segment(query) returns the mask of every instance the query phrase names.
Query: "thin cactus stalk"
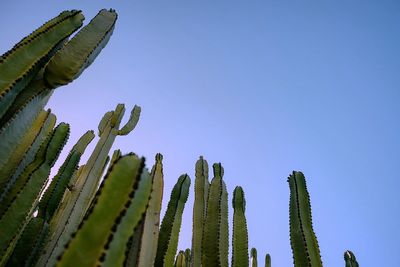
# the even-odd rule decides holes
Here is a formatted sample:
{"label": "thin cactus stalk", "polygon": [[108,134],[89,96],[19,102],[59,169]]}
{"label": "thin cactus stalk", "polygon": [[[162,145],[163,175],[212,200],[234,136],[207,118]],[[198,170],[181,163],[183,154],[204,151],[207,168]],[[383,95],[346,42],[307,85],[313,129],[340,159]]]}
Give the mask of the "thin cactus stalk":
{"label": "thin cactus stalk", "polygon": [[172,191],[169,203],[161,225],[160,230],[157,251],[155,262],[154,266],[173,266],[175,258],[178,242],[183,210],[188,197],[190,184],[190,177],[186,174],[182,174],[179,178]]}
{"label": "thin cactus stalk", "polygon": [[257,252],[256,248],[253,247],[250,252],[250,266],[253,267],[257,267],[258,265]]}
{"label": "thin cactus stalk", "polygon": [[293,253],[294,265],[300,267],[305,266],[318,267],[322,266],[322,263],[317,239],[312,226],[312,221],[310,199],[307,189],[304,175],[300,172],[295,171],[288,177],[288,181],[290,189],[290,205],[289,209],[290,223],[290,233],[291,245]]}
{"label": "thin cactus stalk", "polygon": [[233,226],[232,249],[232,267],[249,266],[248,243],[248,235],[246,219],[245,214],[245,198],[243,190],[239,185],[234,189],[232,202],[234,211],[233,218]]}
{"label": "thin cactus stalk", "polygon": [[151,190],[152,181],[148,172],[144,168],[144,159],[140,159],[135,155],[131,154],[121,158],[110,168],[97,193],[98,197],[97,202],[85,217],[78,230],[68,243],[64,252],[57,262],[57,266],[73,266],[77,261],[81,267],[98,265],[107,266],[121,266],[124,260],[125,252],[123,248],[126,244],[129,238],[133,233],[134,227],[138,224],[144,213],[147,205]]}
{"label": "thin cactus stalk", "polygon": [[267,253],[265,259],[265,267],[271,267],[271,258],[270,254]]}
{"label": "thin cactus stalk", "polygon": [[180,250],[177,255],[175,260],[174,267],[186,267],[187,265],[186,266],[186,261],[185,252],[182,250]]}
{"label": "thin cactus stalk", "polygon": [[[124,104],[118,104],[114,112],[105,125],[99,140],[92,154],[76,179],[76,182],[73,186],[74,189],[70,197],[67,205],[61,207],[64,209],[59,211],[60,215],[57,217],[57,221],[52,222],[52,228],[53,233],[51,240],[46,246],[45,253],[39,261],[40,265],[54,265],[57,257],[62,252],[65,245],[68,241],[72,233],[76,231],[80,223],[84,217],[92,202],[99,184],[102,172],[106,162],[109,152],[118,133],[120,123],[124,114]],[[136,106],[134,108],[140,111],[140,107]],[[138,116],[132,119],[138,120]],[[131,123],[129,120],[127,123]]]}
{"label": "thin cactus stalk", "polygon": [[151,196],[144,220],[143,233],[141,239],[141,247],[139,256],[138,261],[138,266],[141,267],[153,266],[156,257],[159,234],[160,216],[163,194],[164,185],[162,155],[158,153],[155,157],[155,163],[152,169],[151,173],[153,181],[153,184]]}
{"label": "thin cactus stalk", "polygon": [[55,129],[52,134],[48,139],[48,142],[44,142],[41,148],[38,152],[34,164],[36,168],[27,167],[25,172],[21,175],[27,178],[23,184],[19,187],[18,191],[14,190],[10,191],[14,196],[10,198],[11,201],[0,216],[0,227],[2,230],[0,234],[0,255],[4,263],[7,260],[17,237],[20,235],[20,231],[26,226],[26,218],[33,214],[34,209],[37,204],[39,196],[48,178],[51,168],[54,164],[69,135],[69,124],[60,123]]}
{"label": "thin cactus stalk", "polygon": [[217,267],[223,267],[228,266],[228,253],[229,245],[228,237],[229,233],[228,228],[228,197],[225,183],[222,178],[223,176],[223,168],[220,163],[218,164],[213,164],[214,177],[211,182],[209,193],[205,223],[202,244],[202,266]]}
{"label": "thin cactus stalk", "polygon": [[196,163],[195,170],[195,197],[193,209],[193,219],[192,242],[192,247],[191,266],[196,267],[201,267],[202,251],[202,243],[204,224],[207,206],[209,185],[208,176],[208,162],[201,157]]}
{"label": "thin cactus stalk", "polygon": [[191,250],[188,248],[187,248],[184,253],[185,255],[185,265],[186,267],[190,267],[191,265]]}
{"label": "thin cactus stalk", "polygon": [[359,265],[354,254],[351,251],[347,250],[344,253],[345,267],[359,267]]}

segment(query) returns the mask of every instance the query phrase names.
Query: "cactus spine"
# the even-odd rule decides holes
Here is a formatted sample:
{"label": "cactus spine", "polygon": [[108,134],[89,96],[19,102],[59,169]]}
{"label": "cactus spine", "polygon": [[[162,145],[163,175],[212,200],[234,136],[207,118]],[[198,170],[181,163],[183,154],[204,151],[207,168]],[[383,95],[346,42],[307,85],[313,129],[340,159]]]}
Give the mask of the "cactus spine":
{"label": "cactus spine", "polygon": [[304,175],[300,172],[293,171],[292,175],[288,176],[288,181],[290,189],[290,205],[289,209],[290,223],[290,233],[291,245],[293,253],[294,265],[299,267],[303,266],[322,267],[322,263],[317,240],[312,227],[312,223],[310,199],[307,189]]}
{"label": "cactus spine", "polygon": [[359,265],[354,254],[351,251],[347,250],[346,250],[344,254],[345,266],[346,267],[359,267]]}
{"label": "cactus spine", "polygon": [[246,219],[245,214],[245,204],[246,204],[243,190],[239,185],[234,189],[232,203],[234,211],[233,218],[233,226],[232,249],[232,267],[249,266],[248,243],[248,236]]}

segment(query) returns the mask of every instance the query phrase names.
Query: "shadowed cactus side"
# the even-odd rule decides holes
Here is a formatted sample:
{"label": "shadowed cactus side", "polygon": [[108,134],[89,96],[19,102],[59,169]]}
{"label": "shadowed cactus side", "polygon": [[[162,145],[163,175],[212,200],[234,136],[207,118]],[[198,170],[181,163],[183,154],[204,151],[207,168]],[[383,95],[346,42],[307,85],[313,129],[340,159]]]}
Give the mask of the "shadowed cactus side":
{"label": "shadowed cactus side", "polygon": [[290,205],[289,209],[290,223],[290,235],[291,245],[293,253],[294,265],[300,267],[305,266],[322,267],[322,263],[318,244],[312,225],[311,211],[310,198],[307,189],[304,175],[300,172],[293,171],[292,175],[288,176],[288,181],[290,189]]}
{"label": "shadowed cactus side", "polygon": [[266,254],[265,261],[265,267],[271,267],[271,258],[270,254]]}
{"label": "shadowed cactus side", "polygon": [[345,266],[346,267],[359,267],[359,265],[354,254],[351,251],[347,250],[346,250],[344,254]]}

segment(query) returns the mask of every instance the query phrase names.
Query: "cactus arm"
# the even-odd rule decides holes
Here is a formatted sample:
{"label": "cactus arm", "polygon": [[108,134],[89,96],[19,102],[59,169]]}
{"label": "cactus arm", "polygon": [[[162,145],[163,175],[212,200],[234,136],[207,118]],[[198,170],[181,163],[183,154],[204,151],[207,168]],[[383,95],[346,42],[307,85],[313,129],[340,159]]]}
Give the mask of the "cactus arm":
{"label": "cactus arm", "polygon": [[294,171],[292,175],[290,175],[288,179],[290,190],[290,229],[291,245],[293,253],[294,263],[295,266],[322,266],[321,258],[317,240],[314,232],[312,226],[310,198],[307,189],[304,175],[300,172]]}
{"label": "cactus arm", "polygon": [[115,149],[111,158],[110,163],[111,165],[114,164],[117,159],[119,159],[120,156],[121,158],[121,150],[119,149],[116,150]]}
{"label": "cactus arm", "polygon": [[[73,237],[68,243],[64,252],[57,262],[57,266],[72,266],[78,261],[80,266],[92,266],[100,264],[99,259],[102,255],[105,246],[109,241],[109,236],[115,231],[122,216],[126,215],[128,206],[135,194],[135,191],[141,181],[144,164],[144,159],[140,159],[134,155],[128,155],[121,158],[110,168],[97,193],[98,195],[97,203],[93,207],[93,209],[89,210],[78,230]],[[80,252],[85,251],[85,253]]]}
{"label": "cactus arm", "polygon": [[267,253],[265,259],[265,267],[271,267],[271,258],[270,254]]}
{"label": "cactus arm", "polygon": [[118,132],[118,128],[120,124],[121,120],[124,115],[125,111],[125,107],[124,104],[118,104],[116,108],[111,117],[110,122],[110,126],[117,132]]}
{"label": "cactus arm", "polygon": [[185,255],[185,265],[186,267],[190,267],[192,263],[191,250],[188,248],[187,248],[184,253]]}
{"label": "cactus arm", "polygon": [[209,194],[204,229],[202,244],[202,266],[227,266],[228,262],[228,231],[227,218],[228,214],[227,207],[227,196],[226,187],[222,177],[224,172],[221,164],[213,164],[214,175],[209,190]]}
{"label": "cactus arm", "polygon": [[163,193],[164,184],[163,173],[163,166],[162,162],[163,156],[158,153],[155,157],[155,163],[152,169],[151,173],[153,181],[153,186],[148,208],[146,212],[144,223],[143,234],[141,240],[141,246],[142,248],[139,255],[138,266],[141,267],[153,266],[155,259],[157,250],[157,246],[159,234],[160,216]]}
{"label": "cactus arm", "polygon": [[208,162],[201,157],[196,163],[195,170],[195,199],[193,209],[193,219],[192,242],[192,263],[193,267],[201,267],[202,248],[202,240],[204,223],[207,205],[208,195],[208,188],[209,184],[208,177]]}
{"label": "cactus arm", "polygon": [[250,259],[251,267],[257,267],[258,265],[257,255],[257,251],[256,248],[252,248],[250,252]]}
{"label": "cactus arm", "polygon": [[82,155],[85,151],[87,147],[91,142],[94,139],[95,135],[93,130],[90,130],[83,134],[77,142],[73,147],[71,152],[69,153],[72,153],[72,151],[75,151]]}
{"label": "cactus arm", "polygon": [[2,229],[0,236],[0,257],[4,258],[8,258],[9,255],[4,254],[9,251],[10,245],[14,245],[13,241],[16,236],[18,236],[20,231],[26,224],[25,219],[33,213],[33,209],[36,205],[41,191],[44,186],[50,172],[50,170],[58,156],[68,137],[69,133],[69,126],[62,123],[56,127],[45,148],[45,153],[41,154],[42,160],[42,164],[31,173],[28,180],[21,189],[15,196],[12,202],[1,216],[0,221],[0,229]]}
{"label": "cactus arm", "polygon": [[170,200],[168,204],[167,210],[162,221],[160,229],[157,251],[155,262],[155,266],[171,266],[174,264],[174,260],[177,248],[177,245],[182,218],[183,209],[188,197],[190,184],[190,180],[189,175],[185,174],[180,176],[171,193]]}
{"label": "cactus arm", "polygon": [[126,135],[130,133],[136,126],[139,120],[141,109],[139,106],[135,105],[131,112],[130,117],[127,123],[118,131],[118,135]]}
{"label": "cactus arm", "polygon": [[185,253],[182,249],[181,251],[179,251],[176,257],[175,264],[174,262],[174,267],[186,267],[186,262]]}
{"label": "cactus arm", "polygon": [[141,221],[143,221],[150,198],[153,180],[148,172],[145,168],[140,178],[138,189],[135,190],[133,198],[128,201],[130,201],[130,205],[126,211],[126,213],[121,219],[120,223],[116,222],[118,226],[115,232],[109,234],[108,240],[112,239],[108,249],[104,249],[103,253],[105,253],[105,260],[102,266],[106,267],[123,266],[126,255],[125,256],[126,245],[131,237],[135,232],[135,230],[141,228]]}
{"label": "cactus arm", "polygon": [[359,267],[359,265],[354,254],[351,251],[347,250],[346,250],[344,254],[345,266],[346,267]]}
{"label": "cactus arm", "polygon": [[106,112],[102,118],[98,126],[98,136],[101,136],[104,131],[107,124],[113,115],[113,111],[108,111],[110,112]]}
{"label": "cactus arm", "polygon": [[77,29],[81,26],[84,18],[80,11],[62,12],[57,19],[51,21],[40,28],[31,36],[24,39],[11,50],[0,58],[0,71],[1,75],[0,82],[0,116],[1,118],[16,97],[37,73],[47,62],[54,52],[65,39]]}
{"label": "cactus arm", "polygon": [[245,214],[245,199],[243,189],[238,185],[234,190],[233,194],[233,198],[232,202],[234,211],[233,218],[233,226],[232,249],[232,267],[247,266],[249,265],[248,244],[248,235],[246,219]]}
{"label": "cactus arm", "polygon": [[32,158],[37,150],[44,136],[50,132],[54,126],[55,121],[55,117],[52,113],[51,115],[50,111],[42,111],[38,117],[33,124],[30,130],[27,132],[5,164],[0,168],[0,197],[5,192],[7,192],[9,188],[15,181],[15,176],[17,177],[28,162],[33,160]]}
{"label": "cactus arm", "polygon": [[52,88],[67,84],[78,77],[94,60],[108,41],[112,34],[115,24],[118,15],[113,10],[108,11],[103,9],[92,19],[90,23],[81,29],[62,49],[57,52],[47,65],[45,72],[45,80],[47,85]]}

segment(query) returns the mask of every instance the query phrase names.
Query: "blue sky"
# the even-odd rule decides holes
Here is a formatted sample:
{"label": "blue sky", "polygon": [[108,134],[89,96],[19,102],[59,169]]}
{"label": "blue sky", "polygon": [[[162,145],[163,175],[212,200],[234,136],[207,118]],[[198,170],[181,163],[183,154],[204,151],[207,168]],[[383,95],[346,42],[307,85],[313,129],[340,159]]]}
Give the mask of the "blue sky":
{"label": "blue sky", "polygon": [[[1,29],[0,53],[7,51],[15,43],[46,21],[66,9],[82,9],[87,22],[102,8],[115,8],[120,16],[112,38],[95,62],[73,83],[56,91],[48,105],[61,121],[70,122],[72,131],[67,150],[87,129],[96,129],[102,114],[123,102],[130,110],[135,103],[142,107],[142,115],[136,130],[127,137],[118,137],[114,146],[126,153],[132,151],[147,158],[148,167],[153,164],[155,154],[160,151],[164,156],[165,192],[165,207],[172,187],[181,173],[188,173],[194,183],[194,164],[201,154],[210,162],[222,162],[230,197],[236,184],[242,186],[246,194],[249,246],[258,248],[259,261],[263,263],[264,253],[271,253],[273,266],[292,266],[292,260],[289,237],[288,210],[289,190],[286,178],[294,170],[302,170],[306,176],[312,204],[314,228],[319,242],[324,266],[344,266],[343,253],[347,248],[354,252],[361,266],[400,266],[398,254],[400,198],[397,191],[400,186],[397,170],[399,165],[400,101],[400,4],[396,1],[249,1],[174,1],[151,3],[147,1],[10,1],[0,4],[3,13],[0,17]],[[192,191],[184,213],[179,249],[190,247],[193,197]]]}

